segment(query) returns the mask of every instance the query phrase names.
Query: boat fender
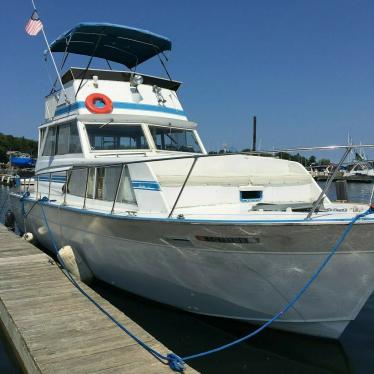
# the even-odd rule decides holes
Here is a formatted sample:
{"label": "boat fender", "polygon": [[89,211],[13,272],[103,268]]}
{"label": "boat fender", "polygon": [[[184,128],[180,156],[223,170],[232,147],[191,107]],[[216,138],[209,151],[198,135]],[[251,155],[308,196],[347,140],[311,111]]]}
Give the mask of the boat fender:
{"label": "boat fender", "polygon": [[10,230],[14,231],[15,229],[15,217],[14,213],[10,210],[8,210],[5,215],[4,220],[4,225]]}
{"label": "boat fender", "polygon": [[86,284],[90,284],[93,280],[94,277],[92,272],[86,263],[77,251],[70,246],[64,246],[59,250],[59,254],[62,259],[65,266],[67,270],[77,278]]}
{"label": "boat fender", "polygon": [[25,241],[32,243],[34,239],[34,237],[32,233],[30,232],[25,233],[23,236],[22,236]]}
{"label": "boat fender", "polygon": [[92,113],[101,114],[107,114],[112,112],[113,110],[113,104],[110,98],[107,96],[103,94],[99,93],[95,93],[88,95],[85,101],[86,108]]}

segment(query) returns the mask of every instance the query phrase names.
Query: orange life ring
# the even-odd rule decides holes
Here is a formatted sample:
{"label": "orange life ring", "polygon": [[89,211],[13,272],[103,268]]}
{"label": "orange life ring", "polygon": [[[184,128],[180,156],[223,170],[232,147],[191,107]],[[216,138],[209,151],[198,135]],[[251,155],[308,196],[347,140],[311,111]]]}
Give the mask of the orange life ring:
{"label": "orange life ring", "polygon": [[85,101],[86,108],[92,113],[103,114],[111,113],[113,109],[113,104],[110,98],[107,96],[103,94],[99,93],[94,93],[87,96],[87,97]]}

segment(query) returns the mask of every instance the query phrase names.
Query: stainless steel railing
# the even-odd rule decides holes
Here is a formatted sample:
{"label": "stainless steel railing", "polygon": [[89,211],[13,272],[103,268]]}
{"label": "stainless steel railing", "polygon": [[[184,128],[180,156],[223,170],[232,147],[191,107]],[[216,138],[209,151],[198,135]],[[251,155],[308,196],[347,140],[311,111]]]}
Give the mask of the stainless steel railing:
{"label": "stainless steel railing", "polygon": [[[368,144],[363,145],[341,145],[331,146],[294,148],[280,149],[268,151],[262,151],[243,153],[206,154],[186,155],[156,158],[145,160],[125,161],[107,164],[84,164],[76,166],[66,165],[65,166],[59,165],[59,169],[54,172],[65,172],[66,180],[64,188],[64,197],[63,204],[67,205],[67,194],[69,179],[69,173],[76,170],[86,170],[85,190],[83,204],[83,209],[86,208],[89,172],[89,168],[105,168],[122,166],[116,186],[110,213],[114,213],[124,169],[127,165],[131,165],[143,163],[164,162],[174,160],[192,159],[193,160],[170,211],[167,218],[171,218],[178,204],[191,175],[199,159],[203,158],[218,157],[230,157],[240,155],[259,155],[268,154],[270,157],[283,152],[291,152],[312,151],[316,150],[329,151],[344,149],[344,153],[338,163],[336,168],[327,181],[318,198],[313,204],[311,209],[305,220],[311,219],[312,215],[318,210],[341,166],[342,166],[350,152],[354,149],[361,148],[374,148],[374,145]],[[39,171],[36,177],[36,189],[38,197],[39,187],[39,180],[38,176],[45,175],[49,175],[48,194],[48,200],[51,195],[52,171],[47,172]],[[66,171],[60,169],[66,167]]]}

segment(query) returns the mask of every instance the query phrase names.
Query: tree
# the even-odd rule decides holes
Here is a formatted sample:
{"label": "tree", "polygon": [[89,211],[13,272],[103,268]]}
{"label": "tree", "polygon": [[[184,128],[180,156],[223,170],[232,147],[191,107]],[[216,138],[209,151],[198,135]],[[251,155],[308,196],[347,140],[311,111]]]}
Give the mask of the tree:
{"label": "tree", "polygon": [[319,160],[318,163],[322,165],[327,165],[331,164],[331,163],[330,159],[327,159],[323,158]]}
{"label": "tree", "polygon": [[8,157],[6,154],[7,151],[17,151],[30,154],[35,157],[37,156],[38,145],[37,141],[29,139],[22,137],[15,137],[11,135],[7,135],[0,133],[0,163],[4,163],[8,162]]}

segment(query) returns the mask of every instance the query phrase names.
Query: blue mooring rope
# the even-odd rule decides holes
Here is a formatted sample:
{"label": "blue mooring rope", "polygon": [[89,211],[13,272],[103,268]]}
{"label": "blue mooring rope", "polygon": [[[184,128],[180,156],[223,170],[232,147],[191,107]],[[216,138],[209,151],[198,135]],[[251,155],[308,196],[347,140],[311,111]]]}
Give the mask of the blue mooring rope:
{"label": "blue mooring rope", "polygon": [[[51,241],[56,255],[65,274],[74,286],[86,297],[104,314],[121,329],[151,354],[162,362],[168,364],[171,369],[176,372],[183,372],[185,367],[185,362],[221,351],[236,345],[253,337],[266,328],[290,310],[307,290],[317,278],[340,247],[357,221],[366,216],[374,213],[374,205],[371,205],[368,210],[355,216],[346,227],[340,237],[336,242],[307,282],[297,293],[284,308],[265,323],[252,332],[227,344],[199,353],[187,356],[181,357],[171,352],[165,356],[152,348],[132,333],[101,306],[89,295],[85,292],[66,269],[64,262],[59,254],[57,245],[55,241],[44,210],[43,204],[50,200],[46,197],[41,198],[43,199],[37,200],[40,204],[42,213],[48,232]],[[23,205],[23,200],[29,196],[24,194],[21,200]]]}
{"label": "blue mooring rope", "polygon": [[2,214],[2,213],[7,201],[7,196],[2,203],[0,209],[0,214]]}

